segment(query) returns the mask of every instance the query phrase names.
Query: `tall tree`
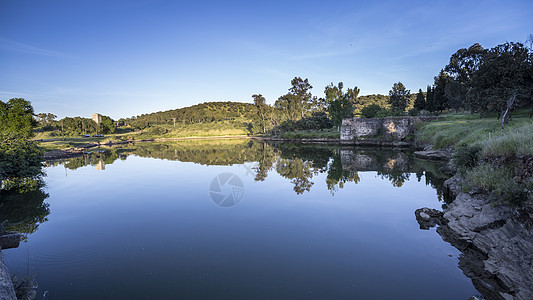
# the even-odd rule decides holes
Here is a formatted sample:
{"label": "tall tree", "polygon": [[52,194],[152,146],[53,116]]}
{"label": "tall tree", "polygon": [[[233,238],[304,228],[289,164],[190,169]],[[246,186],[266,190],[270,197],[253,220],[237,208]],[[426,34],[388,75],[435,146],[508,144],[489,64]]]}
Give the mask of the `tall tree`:
{"label": "tall tree", "polygon": [[259,117],[261,122],[262,130],[263,134],[266,134],[266,117],[268,105],[266,103],[266,99],[260,94],[254,94],[252,96],[254,104],[257,108]]}
{"label": "tall tree", "polygon": [[426,102],[425,97],[421,89],[419,89],[419,91],[415,100],[414,104],[414,108],[420,110],[424,110],[426,107]]}
{"label": "tall tree", "polygon": [[531,52],[521,43],[508,42],[490,49],[487,53],[478,70],[471,79],[471,87],[473,91],[475,108],[482,113],[493,112],[498,112],[504,116],[503,121],[507,121],[509,113],[517,107],[528,105],[533,105],[531,98],[533,91],[533,69]]}
{"label": "tall tree", "polygon": [[343,83],[340,81],[336,87],[332,82],[330,85],[326,86],[324,92],[326,96],[325,100],[328,112],[331,119],[334,125],[339,129],[343,119],[353,116],[354,107],[353,103],[355,103],[359,92],[359,90],[356,86],[352,89],[349,87],[345,94],[342,89],[343,89]]}
{"label": "tall tree", "polygon": [[406,111],[405,110],[407,106],[410,94],[410,90],[407,90],[405,86],[400,82],[396,83],[394,83],[392,88],[389,92],[389,104],[393,107],[391,108],[397,109],[402,111]]}
{"label": "tall tree", "polygon": [[433,99],[434,101],[433,106],[434,104],[436,110],[443,110],[448,108],[448,102],[445,94],[445,90],[447,85],[450,80],[450,77],[443,71],[445,70],[441,70],[438,75],[439,76],[434,77],[434,82]]}
{"label": "tall tree", "polygon": [[33,107],[31,106],[30,102],[22,98],[13,98],[6,102],[0,101],[0,135],[26,139],[33,136],[32,128],[38,124],[33,117],[34,113]]}
{"label": "tall tree", "polygon": [[426,98],[426,109],[431,112],[433,112],[437,110],[437,106],[435,105],[434,96],[434,90],[432,86],[428,85],[427,87]]}
{"label": "tall tree", "polygon": [[293,101],[298,102],[293,106],[298,109],[300,113],[300,117],[303,118],[306,112],[311,110],[313,103],[313,98],[310,92],[312,88],[307,78],[304,80],[299,77],[295,77],[291,82],[291,88],[289,88],[289,94],[293,95]]}
{"label": "tall tree", "polygon": [[487,49],[484,49],[480,44],[476,43],[468,48],[464,48],[460,49],[451,56],[448,65],[444,68],[445,72],[449,75],[452,80],[449,81],[450,85],[445,88],[444,92],[451,108],[457,109],[463,107],[472,110],[471,83],[472,78],[478,69],[487,53]]}
{"label": "tall tree", "polygon": [[5,103],[0,100],[0,190],[5,189],[10,189],[23,190],[24,188],[31,189],[38,188],[42,174],[42,152],[37,145],[29,140],[32,135],[32,128],[37,124],[33,117],[33,108],[29,102],[21,98],[14,98]]}

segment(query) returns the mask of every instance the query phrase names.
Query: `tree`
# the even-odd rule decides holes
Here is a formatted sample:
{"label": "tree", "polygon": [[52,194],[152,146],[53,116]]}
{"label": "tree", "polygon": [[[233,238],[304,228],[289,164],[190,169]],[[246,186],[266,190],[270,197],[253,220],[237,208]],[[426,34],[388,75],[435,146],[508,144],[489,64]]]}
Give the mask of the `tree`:
{"label": "tree", "polygon": [[294,121],[301,116],[302,109],[301,106],[301,102],[298,96],[288,93],[278,98],[274,104],[276,108],[280,111],[282,115],[285,115],[285,119],[293,120]]}
{"label": "tree", "polygon": [[304,80],[299,77],[295,77],[291,82],[291,88],[289,88],[289,94],[294,95],[293,100],[294,102],[293,107],[299,111],[301,119],[303,118],[305,113],[306,112],[311,110],[313,105],[313,98],[310,92],[312,88],[307,78]]}
{"label": "tree", "polygon": [[396,83],[394,83],[392,88],[389,92],[389,104],[393,107],[391,108],[397,109],[401,111],[405,111],[408,101],[410,94],[410,90],[407,90],[405,86],[400,82]]}
{"label": "tree", "polygon": [[497,46],[488,51],[478,69],[474,74],[470,83],[473,97],[473,101],[472,105],[475,109],[483,114],[490,112],[498,112],[500,116],[504,116],[503,121],[503,125],[507,122],[509,114],[518,107],[532,105],[533,83],[533,75],[532,56],[530,51],[521,43],[508,42]]}
{"label": "tree", "polygon": [[438,76],[434,77],[433,102],[434,108],[436,110],[443,110],[448,108],[448,102],[445,94],[445,90],[447,85],[451,78],[442,69],[438,75]]}
{"label": "tree", "polygon": [[7,137],[12,137],[26,139],[33,136],[32,130],[37,124],[33,117],[34,113],[33,107],[31,106],[30,102],[22,98],[14,98],[5,103],[0,100],[0,135]]}
{"label": "tree", "polygon": [[426,98],[426,109],[431,112],[433,112],[437,110],[437,106],[435,105],[434,96],[434,89],[432,86],[428,85],[427,87]]}
{"label": "tree", "polygon": [[28,140],[33,136],[32,129],[37,123],[33,118],[33,108],[30,102],[20,98],[14,98],[5,103],[0,100],[0,190],[23,190],[23,188],[33,189],[39,187],[41,181],[40,179],[43,174],[42,169],[42,151],[38,148],[36,144]]}
{"label": "tree", "polygon": [[102,132],[107,134],[112,133],[114,133],[116,129],[115,126],[115,122],[108,116],[102,116],[102,120],[100,126],[102,130]]}
{"label": "tree", "polygon": [[253,97],[254,104],[257,108],[259,117],[261,122],[263,135],[264,134],[266,134],[266,115],[268,107],[266,103],[266,99],[260,94],[255,94],[251,96]]}
{"label": "tree", "polygon": [[343,83],[340,81],[336,87],[332,82],[330,85],[326,86],[324,92],[326,96],[325,100],[328,112],[331,119],[334,125],[339,129],[343,119],[353,116],[354,107],[353,104],[355,102],[359,92],[359,90],[356,86],[352,89],[349,88],[345,94],[342,90],[343,88]]}
{"label": "tree", "polygon": [[418,109],[420,112],[420,110],[424,110],[426,107],[426,102],[425,97],[421,89],[419,89],[419,91],[415,100],[414,104],[414,108]]}
{"label": "tree", "polygon": [[460,49],[450,57],[450,60],[444,71],[453,79],[448,82],[452,84],[444,88],[444,92],[451,108],[458,109],[462,107],[467,108],[472,110],[471,99],[471,82],[472,78],[479,68],[488,50],[476,43],[468,48]]}

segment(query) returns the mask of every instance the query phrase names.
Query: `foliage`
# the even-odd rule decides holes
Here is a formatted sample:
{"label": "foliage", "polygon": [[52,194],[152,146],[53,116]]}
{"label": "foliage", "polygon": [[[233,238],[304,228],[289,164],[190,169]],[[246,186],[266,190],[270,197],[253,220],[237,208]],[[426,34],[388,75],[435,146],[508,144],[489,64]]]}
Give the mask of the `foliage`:
{"label": "foliage", "polygon": [[26,186],[35,186],[40,181],[40,177],[44,174],[41,169],[42,165],[43,154],[36,144],[22,139],[12,139],[4,139],[0,144],[0,190],[5,189],[20,189]]}
{"label": "foliage", "polygon": [[483,163],[466,172],[466,185],[463,187],[467,189],[479,188],[492,193],[502,199],[504,204],[519,205],[525,202],[529,202],[533,201],[533,195],[531,191],[532,186],[530,181],[524,184],[517,183],[513,178],[513,169],[506,166],[499,166],[488,163]]}
{"label": "foliage", "polygon": [[424,95],[421,89],[419,89],[419,91],[414,102],[414,109],[416,109],[419,111],[426,109],[426,100]]}
{"label": "foliage", "polygon": [[324,112],[314,112],[310,117],[306,117],[301,119],[297,121],[289,120],[284,121],[279,127],[279,132],[284,132],[300,130],[314,130],[329,129],[334,125]]}
{"label": "foliage", "polygon": [[43,126],[52,125],[57,117],[57,116],[51,113],[40,113],[35,116],[39,125]]}
{"label": "foliage", "polygon": [[38,188],[43,174],[41,167],[43,154],[36,144],[27,140],[33,135],[32,128],[37,124],[33,118],[33,108],[29,102],[21,98],[14,98],[5,103],[0,100],[0,190],[18,190],[20,191]]}
{"label": "foliage", "polygon": [[453,157],[453,163],[462,174],[467,170],[471,169],[478,164],[479,159],[479,155],[481,151],[481,147],[478,144],[472,145],[463,144],[455,149]]}
{"label": "foliage", "polygon": [[337,86],[334,86],[332,82],[330,85],[326,86],[324,92],[326,96],[325,100],[328,112],[331,119],[334,125],[338,127],[342,124],[342,119],[352,117],[354,109],[353,103],[355,103],[358,95],[360,91],[357,87],[352,88],[354,89],[349,88],[345,93],[342,91],[343,87],[343,83],[339,82]]}
{"label": "foliage", "polygon": [[497,46],[487,51],[478,69],[473,75],[469,83],[472,90],[473,99],[470,104],[473,109],[482,113],[495,112],[502,112],[509,106],[508,100],[513,97],[518,97],[516,103],[511,103],[512,109],[529,104],[533,104],[531,97],[533,94],[533,73],[532,56],[530,52],[523,44],[519,43],[508,42]]}
{"label": "foliage", "polygon": [[248,122],[254,119],[257,114],[257,109],[254,105],[249,103],[231,102],[208,102],[195,105],[188,107],[142,115],[126,119],[121,119],[126,126],[130,126],[139,129],[144,129],[150,126],[161,125],[173,125],[175,119],[176,125],[188,125],[204,123],[224,122],[226,121],[238,123]]}
{"label": "foliage", "polygon": [[413,108],[409,110],[408,113],[409,116],[418,116],[420,114],[420,110],[416,108]]}
{"label": "foliage", "polygon": [[33,136],[32,130],[37,124],[33,117],[34,111],[30,102],[22,98],[13,98],[6,102],[0,101],[0,138],[16,138],[27,139]]}
{"label": "foliage", "polygon": [[266,118],[269,108],[269,107],[266,103],[266,99],[260,94],[256,94],[252,95],[252,96],[254,103],[254,104],[257,108],[258,116],[260,119],[263,134],[266,134]]}
{"label": "foliage", "polygon": [[406,89],[406,87],[400,82],[396,83],[394,83],[392,88],[389,92],[389,102],[392,108],[394,108],[398,110],[405,111],[406,107],[407,107],[410,93],[410,91]]}
{"label": "foliage", "polygon": [[372,105],[365,106],[361,111],[361,117],[366,118],[375,118],[377,114],[383,108],[376,104],[370,104]]}

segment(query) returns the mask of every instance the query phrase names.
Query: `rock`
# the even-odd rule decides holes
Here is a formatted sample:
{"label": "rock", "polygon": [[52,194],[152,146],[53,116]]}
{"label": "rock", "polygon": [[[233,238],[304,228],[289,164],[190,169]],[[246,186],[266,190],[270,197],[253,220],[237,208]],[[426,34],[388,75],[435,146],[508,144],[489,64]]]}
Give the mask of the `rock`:
{"label": "rock", "polygon": [[18,247],[21,240],[22,235],[18,233],[14,232],[5,232],[7,233],[0,234],[0,248],[3,249],[16,248]]}
{"label": "rock", "polygon": [[437,225],[440,225],[444,224],[443,213],[443,212],[437,210],[424,207],[425,208],[418,209],[415,211],[415,215],[416,219],[420,226],[420,229],[426,230]]}
{"label": "rock", "polygon": [[1,252],[0,253],[0,299],[5,300],[17,300],[16,296],[12,281],[9,273],[2,259]]}
{"label": "rock", "polygon": [[414,155],[419,158],[432,160],[447,161],[451,159],[452,153],[449,149],[441,149],[443,150],[438,150],[418,151],[414,152]]}
{"label": "rock", "polygon": [[459,175],[455,175],[446,180],[443,184],[443,185],[447,190],[448,193],[454,197],[456,197],[462,190],[461,183],[462,179]]}
{"label": "rock", "polygon": [[533,218],[533,209],[524,209],[518,210],[505,206],[494,206],[487,195],[480,194],[472,195],[465,193],[459,192],[457,197],[443,213],[443,222],[436,231],[445,240],[463,253],[459,258],[459,266],[466,276],[470,277],[477,290],[487,299],[533,299],[533,237],[533,233],[528,225],[523,220]]}

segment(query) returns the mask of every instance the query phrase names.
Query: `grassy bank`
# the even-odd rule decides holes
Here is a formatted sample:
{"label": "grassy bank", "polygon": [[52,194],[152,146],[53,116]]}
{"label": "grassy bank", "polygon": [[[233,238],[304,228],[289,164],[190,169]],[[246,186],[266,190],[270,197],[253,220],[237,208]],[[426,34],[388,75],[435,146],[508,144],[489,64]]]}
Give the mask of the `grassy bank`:
{"label": "grassy bank", "polygon": [[444,115],[441,120],[420,125],[417,135],[417,139],[431,144],[436,148],[450,147],[454,149],[454,157],[452,162],[464,179],[463,186],[464,191],[479,190],[489,192],[497,196],[502,203],[520,205],[525,203],[533,205],[533,119],[530,119],[528,111],[519,111],[514,114],[512,119],[502,131],[500,122],[495,115],[480,119],[478,115],[453,113]]}

